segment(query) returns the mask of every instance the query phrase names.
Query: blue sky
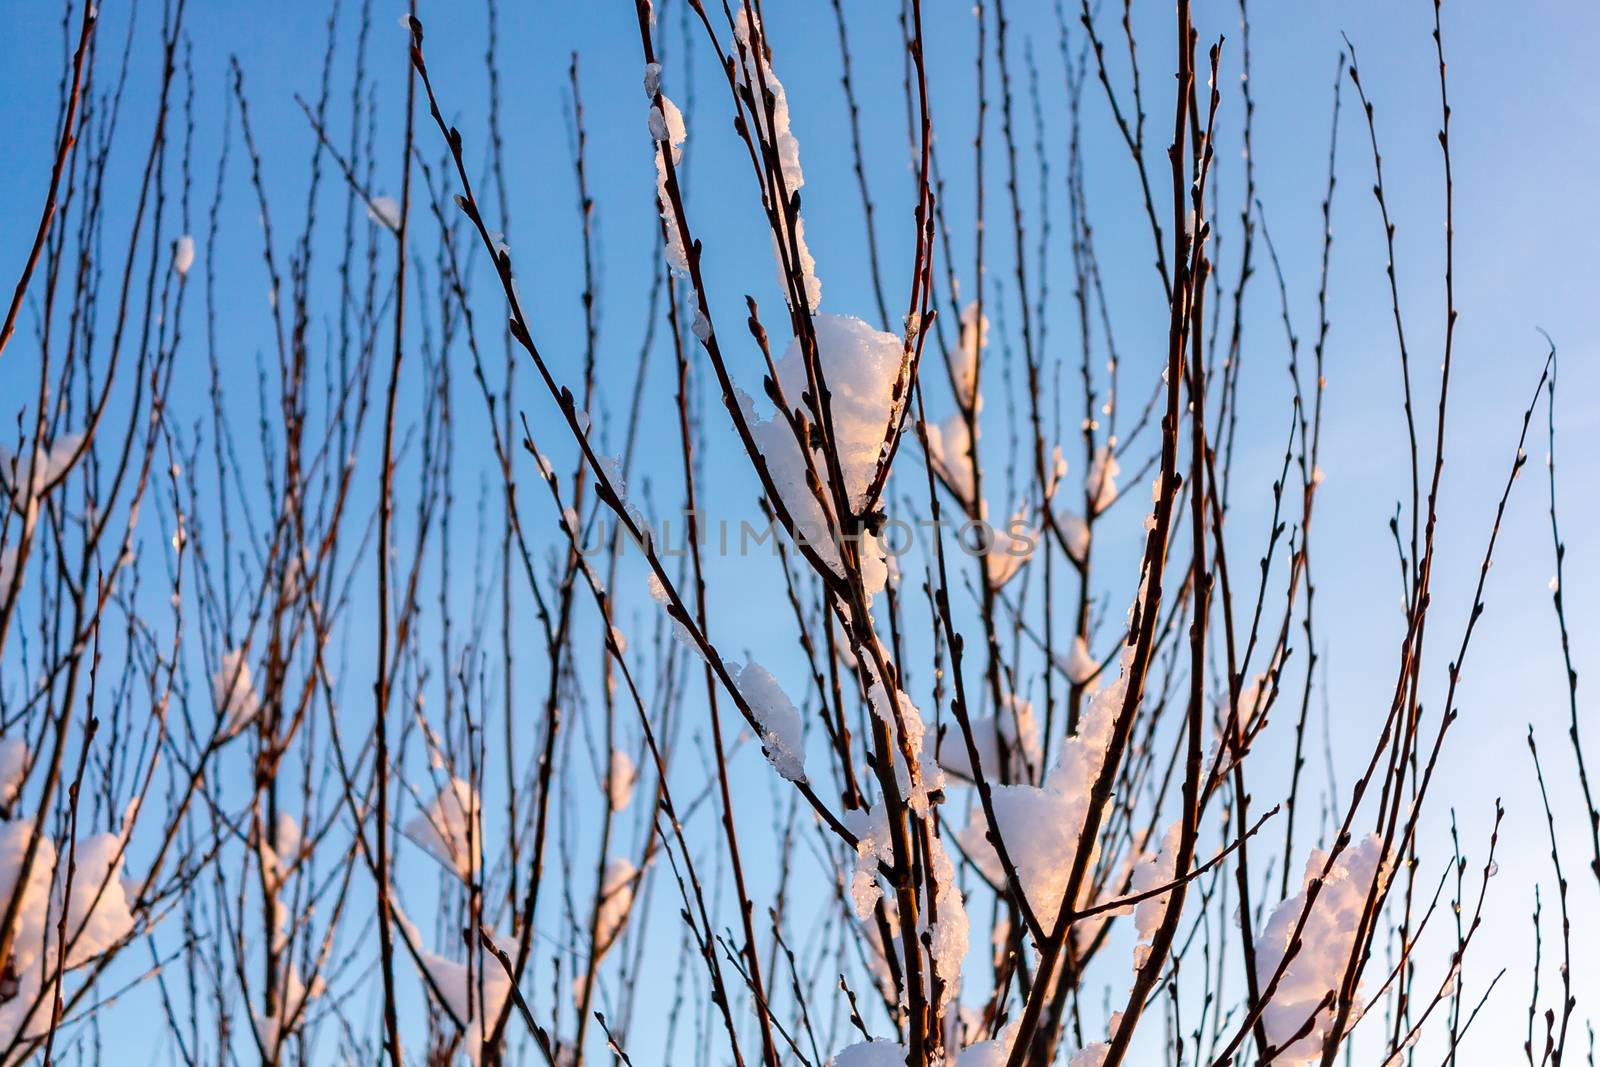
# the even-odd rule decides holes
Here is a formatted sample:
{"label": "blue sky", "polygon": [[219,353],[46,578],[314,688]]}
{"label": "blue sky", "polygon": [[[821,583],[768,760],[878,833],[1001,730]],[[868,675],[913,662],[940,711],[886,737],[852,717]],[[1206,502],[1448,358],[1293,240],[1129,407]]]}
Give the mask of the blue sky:
{"label": "blue sky", "polygon": [[[1600,655],[1600,540],[1590,463],[1600,429],[1591,247],[1599,225],[1600,122],[1594,108],[1600,9],[1576,2],[1507,6],[1460,0],[1444,8],[1454,133],[1457,337],[1429,670],[1429,708],[1436,713],[1522,413],[1544,360],[1540,326],[1560,345],[1559,459],[1570,619],[1579,674]],[[485,204],[507,236],[540,346],[575,385],[583,334],[566,64],[579,53],[602,281],[599,426],[619,440],[655,262],[652,172],[632,3],[506,4],[501,30],[510,204]],[[1381,141],[1422,425],[1431,430],[1443,331],[1443,213],[1431,4],[1363,1],[1336,5],[1255,4],[1250,14],[1256,184],[1288,281],[1294,326],[1305,344],[1311,339],[1331,90],[1344,32],[1358,50]],[[1386,706],[1402,626],[1387,521],[1408,488],[1398,366],[1366,131],[1347,81],[1339,148],[1323,460],[1314,549],[1331,733],[1344,789]],[[1541,410],[1506,521],[1421,848],[1435,864],[1447,858],[1449,805],[1457,806],[1463,841],[1479,856],[1496,795],[1507,800],[1500,869],[1518,873],[1491,886],[1490,922],[1468,974],[1509,968],[1464,1063],[1500,1063],[1517,1052],[1525,1019],[1534,877],[1553,889],[1525,732],[1537,727],[1557,809],[1574,813],[1564,687],[1546,583],[1552,575]],[[196,76],[196,219],[208,204],[232,54],[243,68],[281,242],[296,231],[313,134],[293,96],[314,96],[325,44],[325,4],[190,0],[186,21]],[[829,4],[768,2],[766,17],[806,168],[805,217],[827,311],[874,317]],[[736,337],[745,292],[760,300],[775,333],[781,310],[759,207],[729,120],[726,92],[695,31],[693,71],[685,70],[677,2],[665,14],[666,90],[689,111],[690,200],[722,335]],[[1088,189],[1131,396],[1145,396],[1166,326],[1135,182],[1096,84],[1084,99]],[[0,53],[7,142],[0,173],[0,277],[15,275],[43,192],[61,58],[59,11],[44,3],[12,1]],[[895,4],[880,0],[846,4],[889,306],[903,305],[910,264],[911,203]],[[1263,257],[1247,298],[1243,395],[1260,419],[1242,431],[1230,548],[1242,565],[1258,555],[1288,416],[1286,356],[1275,287]],[[968,292],[972,273],[973,14],[970,4],[930,0],[925,13],[932,101],[958,269]],[[254,202],[235,147],[218,259],[221,346],[248,382],[272,343]],[[750,649],[795,686],[803,679],[780,589],[754,561],[718,560],[711,566],[712,628],[733,650]],[[423,0],[427,56],[443,105],[478,160],[485,144],[484,18],[480,4]],[[1055,16],[1049,4],[1010,3],[1019,137],[1033,142],[1022,64],[1025,38],[1040,69],[1053,225],[1064,234],[1065,109]],[[1201,42],[1225,34],[1218,187],[1229,228],[1221,255],[1228,284],[1235,275],[1240,182],[1237,6],[1200,3]],[[397,195],[405,54],[396,5],[373,5],[380,158],[374,192]],[[1014,332],[1015,305],[996,84],[992,83],[987,163],[989,289]],[[708,507],[754,520],[753,489],[717,403],[709,401]],[[1152,141],[1163,137],[1173,51],[1165,4],[1135,3]],[[139,10],[119,172],[129,182],[153,103],[155,5]],[[658,500],[677,494],[676,436],[668,410],[640,423],[646,468]],[[1598,936],[1580,817],[1559,826],[1577,914],[1575,944]],[[1066,246],[1051,250],[1050,359],[1076,365]],[[555,407],[524,371],[519,401],[542,448],[567,457]],[[24,395],[34,375],[25,336],[0,361],[0,396]],[[125,4],[102,4],[105,80],[128,26]],[[768,824],[764,768],[745,757],[739,775],[760,828]],[[347,80],[356,4],[345,0],[334,90]],[[463,418],[457,445],[464,454],[490,455],[476,420]],[[495,322],[501,307],[481,268],[475,294],[482,322]],[[1030,228],[1039,217],[1031,150],[1024,151],[1024,208]],[[760,380],[756,353],[740,344],[731,358],[751,393]],[[1290,733],[1278,723],[1258,761],[1287,763]],[[419,146],[433,160],[442,145],[419,110]],[[652,385],[669,389],[670,351],[656,350]],[[1137,555],[1132,536],[1105,551],[1108,567]],[[199,388],[174,402],[197,416],[207,403]],[[636,596],[622,616],[647,621],[649,603]],[[323,270],[337,253],[338,227],[328,226]],[[1261,769],[1257,798],[1273,796],[1273,770]],[[990,418],[1003,418],[999,382],[991,382]],[[247,392],[228,401],[250,419],[256,402]],[[930,416],[949,412],[949,400],[930,393]],[[1579,970],[1579,1000],[1600,985]],[[462,410],[477,413],[477,395],[462,388]],[[990,449],[1004,445],[1003,426],[991,423]],[[459,495],[476,500],[479,473]],[[198,300],[186,329],[199,335]]]}

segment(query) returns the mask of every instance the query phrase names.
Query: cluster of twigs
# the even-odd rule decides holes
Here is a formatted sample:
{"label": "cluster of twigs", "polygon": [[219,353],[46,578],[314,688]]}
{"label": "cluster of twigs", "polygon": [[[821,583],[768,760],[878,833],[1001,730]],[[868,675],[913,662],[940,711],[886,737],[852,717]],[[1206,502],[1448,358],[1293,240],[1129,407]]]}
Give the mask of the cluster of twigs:
{"label": "cluster of twigs", "polygon": [[[0,471],[0,1063],[117,1057],[115,1000],[149,985],[173,1062],[715,1062],[1112,1067],[1123,1063],[1400,1063],[1427,1033],[1452,1064],[1501,974],[1464,967],[1489,893],[1501,808],[1478,865],[1422,847],[1497,544],[1541,396],[1547,404],[1555,603],[1570,697],[1570,733],[1600,880],[1600,823],[1584,760],[1556,511],[1554,346],[1521,420],[1465,620],[1432,618],[1439,538],[1474,535],[1439,522],[1457,316],[1449,100],[1442,12],[1435,1],[1445,318],[1425,345],[1402,303],[1377,116],[1353,44],[1337,54],[1309,353],[1293,321],[1300,288],[1273,244],[1254,173],[1249,11],[1239,0],[1237,38],[1203,39],[1184,0],[1159,42],[1137,42],[1133,8],[1056,10],[1058,57],[1017,31],[1002,0],[938,29],[972,36],[976,134],[939,123],[921,0],[899,10],[910,184],[878,187],[857,84],[845,4],[832,4],[872,326],[891,357],[870,419],[818,302],[782,72],[816,61],[770,36],[757,0],[633,4],[657,173],[649,294],[604,308],[583,91],[600,76],[572,57],[567,78],[582,348],[554,353],[546,323],[561,310],[518,290],[499,7],[487,0],[485,144],[451,124],[473,96],[430,69],[414,0],[403,58],[366,0],[334,3],[316,91],[297,101],[309,155],[295,205],[267,175],[246,68],[197,69],[182,0],[164,3],[150,116],[124,98],[150,72],[132,27],[119,54],[93,5],[66,7],[59,111],[43,208],[0,334],[19,419]],[[1319,486],[1338,148],[1353,89],[1364,125],[1392,306],[1411,491],[1391,522],[1404,596],[1388,706],[1358,721],[1360,756],[1343,788],[1312,713],[1330,620],[1317,618],[1310,535]],[[732,484],[775,526],[771,553],[737,561],[775,592],[788,696],[749,654],[704,517]],[[729,117],[782,280],[782,315],[702,266],[724,231],[702,192],[733,203],[751,192],[741,174],[696,172],[682,138],[725,136]],[[1102,167],[1138,190],[1127,232],[1149,242],[1156,277],[1107,278],[1086,176]],[[1529,1063],[1562,1063],[1575,1013],[1566,881],[1545,796],[1564,950],[1559,1003],[1543,1010],[1536,966],[1524,1047]],[[224,274],[257,268],[224,223],[239,197],[256,215],[270,302],[251,377]],[[969,554],[960,536],[1008,498],[1029,552]],[[1118,341],[1120,291],[1165,314],[1160,354]],[[1286,407],[1248,411],[1246,355],[1287,368]],[[216,159],[195,150],[196,93],[228,92]],[[1125,153],[1101,160],[1085,148],[1088,110],[1103,108]],[[918,553],[884,557],[890,515],[925,519]],[[1250,299],[1276,299],[1283,337],[1248,337]],[[114,146],[141,150],[138,182],[108,182]],[[1243,173],[1222,174],[1216,146],[1236,119]],[[1436,397],[1413,374],[1418,350],[1443,353]],[[602,312],[639,329],[638,347],[601,340]],[[1277,457],[1270,486],[1252,485],[1247,453]],[[1169,55],[1174,90],[1153,91],[1149,65]],[[905,248],[881,239],[884,218],[910,219]],[[1061,113],[1047,113],[1049,65],[1063,74]],[[946,182],[970,167],[970,212]],[[404,61],[404,94],[379,98]],[[1265,258],[1277,292],[1251,284]]]}

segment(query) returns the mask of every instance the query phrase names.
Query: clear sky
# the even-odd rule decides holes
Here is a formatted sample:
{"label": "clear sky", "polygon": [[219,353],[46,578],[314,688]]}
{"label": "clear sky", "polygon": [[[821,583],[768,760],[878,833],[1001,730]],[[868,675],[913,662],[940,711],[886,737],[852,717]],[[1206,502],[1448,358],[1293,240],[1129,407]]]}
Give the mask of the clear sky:
{"label": "clear sky", "polygon": [[[1542,326],[1561,348],[1558,452],[1570,624],[1580,676],[1600,657],[1600,541],[1593,458],[1600,439],[1593,246],[1600,219],[1596,69],[1600,69],[1600,7],[1575,0],[1518,5],[1452,0],[1443,12],[1453,111],[1458,326],[1429,663],[1428,708],[1436,713],[1521,417],[1543,364]],[[504,225],[541,347],[574,385],[583,338],[567,60],[578,52],[602,278],[599,425],[613,441],[622,434],[655,261],[653,177],[631,0],[505,2],[500,28],[510,204],[487,204]],[[1447,859],[1449,807],[1456,806],[1464,845],[1479,858],[1497,795],[1506,801],[1500,879],[1491,886],[1488,929],[1468,963],[1469,982],[1508,968],[1463,1063],[1499,1065],[1520,1054],[1529,983],[1534,879],[1554,890],[1525,733],[1537,728],[1573,893],[1576,945],[1600,936],[1566,725],[1565,689],[1547,583],[1553,573],[1541,407],[1526,472],[1514,491],[1421,848],[1433,865]],[[1359,0],[1337,4],[1254,3],[1250,22],[1256,180],[1303,344],[1314,334],[1316,275],[1333,80],[1345,33],[1358,51],[1381,142],[1422,423],[1431,430],[1443,331],[1443,209],[1431,3]],[[1398,366],[1366,131],[1346,81],[1335,208],[1325,424],[1315,561],[1330,730],[1343,789],[1385,711],[1402,627],[1388,519],[1409,490]],[[185,18],[195,77],[196,234],[209,201],[233,55],[242,68],[282,241],[297,230],[313,134],[294,96],[315,96],[326,39],[326,3],[190,0]],[[831,7],[822,0],[768,0],[766,18],[806,169],[806,231],[829,311],[874,318]],[[703,219],[707,276],[724,336],[734,337],[747,291],[761,301],[775,330],[781,308],[764,227],[719,77],[693,27],[693,72],[684,69],[679,0],[663,15],[667,89],[689,114],[690,216]],[[17,274],[44,190],[62,58],[59,9],[40,0],[9,0],[1,42],[0,279]],[[1097,84],[1084,98],[1089,194],[1132,396],[1150,387],[1166,327],[1135,183]],[[896,3],[862,0],[845,4],[890,305],[902,305],[910,263],[911,203]],[[1243,389],[1249,413],[1236,462],[1235,559],[1254,561],[1288,422],[1286,354],[1275,287],[1264,258],[1247,294]],[[945,202],[963,287],[972,286],[973,11],[969,2],[926,2],[933,120],[945,160]],[[219,253],[220,344],[246,384],[272,343],[255,207],[235,145]],[[1053,224],[1065,234],[1065,106],[1056,17],[1049,3],[1010,2],[1029,243],[1039,217],[1022,41],[1039,67]],[[485,144],[484,12],[476,0],[421,0],[429,63],[445,109],[477,160]],[[711,573],[713,629],[798,685],[803,675],[779,588],[747,561],[715,560]],[[1202,43],[1225,34],[1218,191],[1228,222],[1222,270],[1234,278],[1241,185],[1238,7],[1206,1],[1196,9]],[[380,166],[373,191],[396,196],[406,59],[396,3],[372,7]],[[131,184],[154,100],[158,6],[146,0],[136,18],[118,174]],[[990,291],[1015,336],[1003,159],[992,83],[987,174]],[[710,508],[754,520],[753,487],[717,404],[707,403]],[[1163,137],[1173,51],[1167,5],[1134,3],[1153,139]],[[641,421],[646,478],[664,500],[679,492],[672,413],[660,408]],[[1066,247],[1051,249],[1050,359],[1077,366]],[[518,400],[542,449],[567,457],[554,406],[525,372]],[[102,3],[101,83],[109,83],[130,21],[126,0]],[[0,397],[27,396],[36,375],[24,337],[0,360]],[[457,427],[460,452],[485,458],[459,494],[474,503],[491,454],[476,418]],[[337,22],[336,95],[347,81],[359,3],[346,0]],[[772,793],[748,758],[739,778],[764,829]],[[483,321],[496,322],[502,308],[481,267],[475,294]],[[1287,762],[1291,731],[1280,722],[1258,760]],[[760,382],[756,354],[740,345],[734,360],[752,394]],[[207,410],[199,386],[174,398],[182,421]],[[658,348],[650,375],[657,390],[669,389],[670,351]],[[434,161],[443,146],[418,110],[420,152]],[[1600,982],[1580,966],[1574,978],[1583,1015]],[[246,388],[228,399],[241,420],[254,418],[256,397]],[[1108,566],[1137,555],[1133,536],[1106,551]],[[324,266],[328,283],[340,233],[328,226]],[[1003,461],[1004,429],[992,423],[990,463]],[[648,602],[636,596],[622,618],[647,619]],[[1272,772],[1260,770],[1257,798],[1273,798]],[[478,396],[462,387],[461,410],[477,412]]]}

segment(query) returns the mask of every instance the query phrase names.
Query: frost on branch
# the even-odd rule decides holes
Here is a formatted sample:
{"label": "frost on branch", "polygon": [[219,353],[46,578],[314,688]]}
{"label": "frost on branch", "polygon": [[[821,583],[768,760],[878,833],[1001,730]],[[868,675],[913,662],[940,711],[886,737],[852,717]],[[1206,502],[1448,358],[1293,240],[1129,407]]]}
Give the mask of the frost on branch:
{"label": "frost on branch", "polygon": [[1311,884],[1320,876],[1323,883],[1299,936],[1299,945],[1261,1016],[1269,1041],[1275,1048],[1292,1039],[1316,1012],[1316,1020],[1304,1036],[1280,1052],[1275,1062],[1291,1067],[1301,1067],[1318,1059],[1334,1013],[1331,1006],[1318,1008],[1324,997],[1342,983],[1369,894],[1386,883],[1391,869],[1378,836],[1370,835],[1341,853],[1324,876],[1329,857],[1324,850],[1314,850],[1307,860],[1302,891],[1276,906],[1256,942],[1256,972],[1263,994],[1286,954],[1307,901]]}
{"label": "frost on branch", "polygon": [[764,754],[781,776],[790,781],[799,782],[805,780],[803,726],[801,716],[772,674],[752,660],[736,673],[735,679],[738,689],[761,728],[761,742]]}
{"label": "frost on branch", "polygon": [[482,832],[480,800],[470,784],[453,776],[423,810],[407,822],[403,828],[405,835],[449,870],[453,871],[464,881],[470,881],[481,863]]}
{"label": "frost on branch", "polygon": [[[793,197],[806,182],[800,165],[798,142],[792,132],[786,93],[765,55],[766,39],[758,16],[755,22],[756,40],[752,40],[751,25],[742,6],[735,15],[735,38],[741,46],[741,55],[736,64],[736,75],[741,86],[749,88],[757,104],[757,121],[762,142],[776,148],[786,196]],[[805,243],[803,220],[796,211],[792,238],[799,257],[798,266],[803,279],[807,309],[814,314],[820,304],[821,284],[815,273],[815,262]],[[782,205],[773,205],[780,229],[773,237],[778,262],[779,286],[787,295],[787,278],[783,269],[783,253],[789,246],[788,213]],[[763,87],[772,97],[770,119],[763,101]],[[784,243],[782,248],[777,247],[780,235]]]}
{"label": "frost on branch", "polygon": [[[823,313],[814,319],[820,369],[830,392],[831,423],[847,499],[852,509],[862,506],[877,468],[902,358],[902,341],[894,335],[876,330],[858,318]],[[829,519],[807,485],[807,462],[789,424],[781,416],[765,420],[753,419],[753,434],[776,486],[806,543],[840,576],[845,574]],[[815,423],[814,412],[800,398],[810,390],[800,343],[795,339],[777,362],[778,379],[787,403]],[[868,598],[883,590],[888,575],[882,546],[877,537],[862,531],[859,542],[863,585]],[[831,507],[830,473],[822,450],[813,447],[810,455]]]}

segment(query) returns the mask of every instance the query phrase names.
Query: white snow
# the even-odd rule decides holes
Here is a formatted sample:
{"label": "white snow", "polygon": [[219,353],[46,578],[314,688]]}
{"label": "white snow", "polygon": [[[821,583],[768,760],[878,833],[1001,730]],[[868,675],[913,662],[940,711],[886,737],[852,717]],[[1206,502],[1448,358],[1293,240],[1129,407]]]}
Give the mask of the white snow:
{"label": "white snow", "polygon": [[904,1067],[908,1053],[901,1044],[885,1040],[877,1040],[850,1045],[828,1061],[828,1067]]}
{"label": "white snow", "polygon": [[212,677],[212,695],[223,724],[221,732],[223,738],[232,737],[257,717],[260,709],[260,699],[254,686],[250,669],[244,648],[236,648],[224,654],[219,670]]}
{"label": "white snow", "polygon": [[608,774],[608,797],[611,810],[617,812],[625,810],[630,803],[634,786],[637,780],[637,771],[631,758],[621,749],[613,748],[610,755]]}
{"label": "white snow", "polygon": [[281,987],[277,992],[276,1010],[270,1015],[255,1007],[251,1007],[251,1018],[262,1047],[270,1053],[278,1048],[280,1040],[302,1022],[309,1002],[325,993],[326,983],[319,974],[308,988],[295,965],[291,962],[284,973]]}
{"label": "white snow", "polygon": [[[846,496],[852,508],[860,507],[876,470],[893,401],[893,389],[899,373],[902,349],[898,336],[876,330],[858,318],[823,313],[814,317],[819,363],[831,395],[831,419]],[[769,419],[753,418],[752,432],[778,490],[805,541],[841,576],[845,572],[824,512],[807,485],[807,464],[789,424],[779,416]],[[777,362],[778,379],[789,406],[802,410],[811,424],[820,421],[800,397],[809,389],[800,342],[795,339]],[[869,599],[884,588],[887,575],[883,546],[876,537],[863,532],[860,547],[863,586]],[[822,452],[813,450],[812,458],[831,505],[830,476]]]}
{"label": "white snow", "polygon": [[398,232],[400,224],[400,209],[398,204],[392,197],[381,195],[372,198],[369,203],[367,213],[369,220],[377,223],[392,231]]}
{"label": "white snow", "polygon": [[1075,635],[1071,656],[1062,667],[1069,680],[1075,684],[1083,685],[1095,677],[1100,666],[1089,651],[1085,637]]}
{"label": "white snow", "polygon": [[[686,135],[686,127],[680,110],[668,97],[658,92],[653,98],[659,100],[659,108],[653,102],[648,113],[648,126],[654,145],[654,152],[657,175],[657,195],[667,239],[666,256],[669,267],[674,274],[680,277],[689,277],[689,266],[681,232],[669,196],[667,185],[667,158],[664,153],[669,152],[673,167],[681,163]],[[659,70],[655,78],[659,90]]]}
{"label": "white snow", "polygon": [[[16,988],[0,1005],[0,1044],[7,1044],[18,1035],[35,1036],[45,1033],[50,1019],[48,988],[54,983],[61,949],[57,930],[65,914],[68,968],[78,968],[125,941],[136,925],[129,907],[129,893],[122,877],[121,838],[105,832],[79,840],[72,854],[75,863],[70,900],[66,896],[67,863],[48,834],[41,837],[19,904],[9,973],[15,976]],[[33,828],[31,820],[0,821],[0,900],[11,900]]]}
{"label": "white snow", "polygon": [[951,1003],[959,992],[961,967],[968,948],[969,922],[954,866],[941,837],[936,834],[929,834],[929,867],[936,887],[935,904],[938,917],[927,924],[927,939],[930,957],[943,984],[941,1004]]}
{"label": "white snow", "polygon": [[[997,824],[1033,911],[1043,924],[1052,924],[1062,904],[1093,787],[1104,760],[1107,745],[1126,690],[1127,652],[1118,680],[1091,696],[1077,734],[1064,741],[1056,765],[1050,771],[1042,788],[1029,785],[996,785],[991,796]],[[1005,874],[997,853],[987,839],[987,823],[981,809],[975,809],[967,826],[958,835],[959,842],[993,884],[1005,884]],[[1089,890],[1087,878],[1079,893]]]}
{"label": "white snow", "polygon": [[869,810],[855,809],[845,812],[842,820],[857,840],[857,862],[853,872],[850,893],[856,917],[866,922],[882,895],[882,889],[877,879],[877,864],[881,861],[892,864],[893,852],[885,804],[880,800]]}
{"label": "white snow", "polygon": [[1090,544],[1090,529],[1082,517],[1071,511],[1065,509],[1056,512],[1056,522],[1071,558],[1081,564],[1085,558]]}
{"label": "white snow", "polygon": [[971,436],[965,418],[959,414],[950,416],[940,423],[927,425],[928,453],[936,472],[963,503],[971,505],[974,494],[974,481],[970,449]]}
{"label": "white snow", "polygon": [[[1350,958],[1359,923],[1370,891],[1386,882],[1391,868],[1378,835],[1370,835],[1342,851],[1327,874],[1300,935],[1300,944],[1261,1017],[1270,1043],[1277,1046],[1291,1039],[1316,1011],[1318,1017],[1306,1036],[1279,1052],[1274,1062],[1290,1067],[1302,1067],[1320,1058],[1323,1042],[1335,1012],[1318,1006],[1327,993],[1338,988]],[[1263,993],[1284,957],[1306,904],[1310,886],[1328,864],[1328,853],[1315,849],[1307,859],[1302,891],[1276,906],[1256,942],[1256,971]]]}
{"label": "white snow", "polygon": [[[9,806],[17,799],[24,784],[27,767],[28,753],[25,740],[19,735],[13,734],[0,739],[0,806]],[[3,586],[0,586],[0,596],[3,596]]]}
{"label": "white snow", "polygon": [[1103,445],[1096,450],[1093,461],[1086,475],[1087,491],[1094,504],[1093,511],[1098,513],[1108,508],[1118,495],[1116,479],[1120,472],[1120,465],[1108,446]]}
{"label": "white snow", "polygon": [[981,407],[981,397],[976,393],[978,361],[979,354],[988,344],[989,320],[987,315],[980,315],[978,305],[975,301],[967,304],[960,315],[959,355],[954,367],[955,386],[958,398],[964,407],[970,407],[976,403]]}
{"label": "white snow", "polygon": [[491,1025],[498,1019],[510,989],[510,982],[502,965],[486,953],[480,955],[481,963],[469,969],[466,963],[451,960],[427,951],[419,950],[418,958],[441,998],[457,1020],[468,1020],[462,1044],[470,1061],[475,1065],[480,1062],[486,1019]]}
{"label": "white snow", "polygon": [[[1004,741],[1008,757],[1006,780],[1021,781],[1027,768],[1038,768],[1041,758],[1040,725],[1034,713],[1032,703],[1010,693],[999,715],[973,716],[970,725],[984,775],[991,782],[1000,782],[1000,740]],[[959,726],[953,723],[946,728],[939,744],[938,763],[947,771],[968,781],[975,779],[965,741]]]}
{"label": "white snow", "polygon": [[[766,39],[758,16],[755,23],[756,34],[752,35],[746,11],[742,6],[735,14],[735,36],[744,52],[735,62],[739,85],[749,87],[757,103],[757,124],[760,140],[776,148],[786,196],[792,196],[806,183],[800,164],[798,143],[792,131],[786,92],[765,56]],[[792,238],[798,253],[807,309],[814,314],[820,305],[821,284],[815,273],[815,262],[805,243],[804,221],[797,213]],[[783,251],[787,252],[789,236],[786,206],[774,205],[783,242]],[[773,234],[780,289],[787,295],[788,288],[779,247],[780,233]],[[770,124],[762,98],[762,86],[773,96]]]}
{"label": "white snow", "polygon": [[1069,1063],[1069,1067],[1102,1067],[1109,1052],[1109,1045],[1102,1042],[1095,1042],[1088,1045],[1073,1055]]}
{"label": "white snow", "polygon": [[761,741],[764,754],[781,776],[790,781],[799,782],[805,780],[803,722],[800,714],[773,675],[753,659],[734,673],[735,683],[761,728]]}
{"label": "white snow", "polygon": [[637,871],[630,859],[618,856],[609,860],[604,869],[601,885],[601,901],[598,913],[595,952],[602,954],[612,946],[628,916],[633,900]]}
{"label": "white snow", "polygon": [[1005,526],[994,531],[994,538],[984,557],[985,567],[991,586],[998,589],[1011,580],[1031,558],[1038,542],[1038,534],[1029,526],[1030,510],[1025,503],[1020,505]]}
{"label": "white snow", "polygon": [[186,275],[194,262],[195,254],[195,245],[193,237],[187,233],[177,238],[174,246],[173,263],[173,268],[178,275],[182,276]]}
{"label": "white snow", "polygon": [[426,807],[404,825],[403,830],[406,836],[448,869],[453,871],[464,881],[469,881],[481,864],[482,836],[480,799],[470,784],[457,777],[452,777]]}
{"label": "white snow", "polygon": [[[36,458],[26,446],[20,456],[14,453],[7,447],[0,444],[0,483],[20,507],[24,506],[26,497],[19,491],[21,482],[26,476],[31,490],[28,496],[35,496],[62,476],[75,458],[83,442],[82,433],[59,435],[48,448],[41,448]],[[30,477],[28,470],[30,459],[33,465]]]}
{"label": "white snow", "polygon": [[[1173,881],[1175,874],[1175,864],[1182,828],[1181,821],[1172,824],[1166,832],[1160,852],[1141,863],[1135,868],[1131,888],[1134,894],[1148,892]],[[1139,942],[1134,949],[1133,966],[1136,972],[1143,967],[1148,958],[1152,941],[1167,907],[1170,893],[1161,893],[1142,900],[1135,906],[1134,919]]]}
{"label": "white snow", "polygon": [[[921,712],[902,690],[896,689],[892,704],[888,691],[881,681],[874,681],[868,689],[869,703],[874,714],[887,725],[894,740],[893,748],[897,785],[912,812],[919,817],[927,815],[930,803],[929,794],[942,788],[944,784],[943,772],[936,763],[921,758],[927,750],[927,724]],[[912,753],[912,766],[907,766],[904,752]],[[904,732],[904,743],[899,739],[902,728]],[[876,670],[869,663],[868,674]]]}

